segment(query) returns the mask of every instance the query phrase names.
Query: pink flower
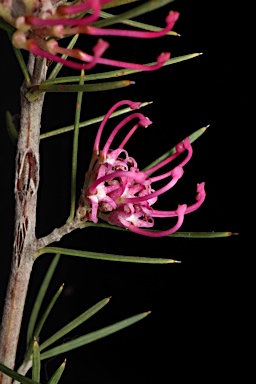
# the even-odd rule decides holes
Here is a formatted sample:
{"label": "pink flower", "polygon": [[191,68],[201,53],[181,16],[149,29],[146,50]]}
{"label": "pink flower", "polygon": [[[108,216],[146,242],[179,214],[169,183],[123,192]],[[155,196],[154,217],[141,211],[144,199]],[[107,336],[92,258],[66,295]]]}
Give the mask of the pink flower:
{"label": "pink flower", "polygon": [[[133,110],[139,109],[141,103],[134,102],[127,100],[122,100],[114,105],[105,116],[98,130],[93,149],[92,159],[86,177],[80,200],[79,215],[83,212],[84,219],[97,223],[100,218],[114,225],[126,228],[133,232],[152,237],[159,237],[171,234],[178,230],[181,226],[185,215],[199,209],[206,196],[203,182],[197,185],[196,202],[190,206],[183,204],[173,211],[165,211],[155,210],[153,206],[159,196],[171,189],[183,175],[183,168],[192,157],[192,148],[188,136],[184,141],[177,144],[175,153],[158,164],[144,171],[140,171],[134,158],[130,157],[124,147],[127,142],[138,128],[149,126],[152,122],[142,114],[136,111],[121,121],[114,129],[101,150],[99,148],[102,132],[111,114],[120,106],[127,105]],[[177,223],[169,230],[157,232],[147,231],[148,227],[153,229],[155,217],[162,218],[177,217]],[[114,139],[120,130],[135,119],[133,126],[116,149],[109,149]],[[179,165],[164,173],[153,177],[151,175],[177,158],[181,158]],[[164,187],[156,189],[151,186],[158,181],[164,179],[168,180]]]}
{"label": "pink flower", "polygon": [[[75,69],[82,70],[80,69],[88,70],[98,63],[117,67],[135,69],[139,70],[150,71],[160,68],[170,57],[170,52],[161,53],[156,59],[157,63],[152,65],[137,64],[104,58],[103,55],[110,44],[100,38],[92,50],[93,54],[89,54],[79,49],[68,49],[60,47],[57,40],[71,35],[80,34],[84,34],[96,36],[120,36],[134,38],[154,38],[163,36],[171,30],[179,16],[178,12],[170,12],[166,18],[166,25],[162,30],[155,32],[102,28],[98,28],[92,25],[100,16],[101,6],[113,0],[85,0],[77,1],[75,5],[60,5],[56,7],[57,0],[36,1],[27,3],[18,11],[18,17],[13,17],[14,12],[10,10],[3,13],[3,17],[17,29],[13,36],[13,44],[18,48],[27,50],[37,56],[43,57],[51,61],[58,62]],[[59,56],[64,54],[70,57],[65,60]]]}

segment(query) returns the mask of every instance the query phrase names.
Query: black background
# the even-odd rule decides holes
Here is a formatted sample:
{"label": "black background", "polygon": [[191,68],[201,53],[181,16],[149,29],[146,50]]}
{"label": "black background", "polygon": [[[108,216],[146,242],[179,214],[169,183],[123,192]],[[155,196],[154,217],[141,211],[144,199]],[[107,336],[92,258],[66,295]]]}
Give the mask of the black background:
{"label": "black background", "polygon": [[[141,169],[189,134],[201,127],[210,124],[210,129],[193,145],[194,153],[182,179],[174,189],[159,199],[159,209],[175,209],[178,203],[193,203],[197,182],[206,181],[207,198],[201,209],[186,217],[181,231],[224,231],[239,232],[239,236],[217,239],[182,239],[170,238],[152,239],[132,234],[94,228],[75,232],[62,239],[60,246],[109,253],[171,258],[182,260],[182,264],[159,266],[115,263],[62,256],[44,305],[64,281],[65,288],[42,333],[42,340],[88,308],[105,297],[112,296],[110,303],[99,313],[70,335],[70,339],[113,323],[141,312],[151,310],[151,315],[135,325],[116,334],[49,361],[43,369],[42,383],[67,358],[66,372],[62,382],[100,382],[111,383],[148,381],[181,383],[187,380],[229,379],[239,376],[244,379],[247,371],[246,345],[249,317],[249,294],[252,282],[249,278],[250,258],[245,245],[245,205],[249,204],[244,175],[248,159],[244,149],[249,129],[245,88],[247,73],[242,66],[243,35],[238,33],[237,10],[226,5],[217,10],[215,2],[177,0],[152,14],[146,15],[138,20],[161,26],[169,9],[178,10],[181,14],[174,30],[180,33],[182,37],[166,37],[152,41],[109,39],[111,46],[105,56],[135,62],[150,62],[162,51],[171,51],[172,57],[195,52],[203,52],[202,56],[152,72],[126,76],[137,84],[115,91],[85,94],[83,101],[82,120],[103,114],[116,102],[124,98],[139,101],[154,101],[142,111],[155,123],[146,130],[139,130],[127,146],[130,155],[136,158]],[[1,89],[0,117],[1,175],[1,255],[0,259],[1,307],[7,282],[11,256],[14,206],[13,187],[15,149],[5,130],[4,114],[7,109],[13,114],[19,113],[19,89],[22,77],[6,35],[1,31],[0,47]],[[41,237],[65,222],[69,212],[69,183],[72,146],[72,135],[68,133],[58,137],[44,140],[41,145],[41,182],[39,196],[37,234]],[[50,94],[46,96],[42,123],[42,133],[73,123],[76,95]],[[97,126],[81,129],[79,143],[78,192],[82,186]],[[32,303],[52,255],[44,255],[36,262],[31,280],[25,315],[24,330]],[[86,38],[82,41],[83,47],[90,47],[93,40]],[[157,229],[168,228],[172,223],[157,223]],[[23,339],[19,351],[22,358]],[[74,72],[64,70],[63,75]],[[103,72],[106,68],[96,67]],[[108,127],[114,127],[114,120]]]}

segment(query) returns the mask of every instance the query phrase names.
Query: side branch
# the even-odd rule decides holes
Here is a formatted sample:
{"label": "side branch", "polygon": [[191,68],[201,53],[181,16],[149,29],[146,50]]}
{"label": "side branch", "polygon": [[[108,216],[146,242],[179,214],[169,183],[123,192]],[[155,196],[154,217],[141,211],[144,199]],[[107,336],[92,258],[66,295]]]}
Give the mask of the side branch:
{"label": "side branch", "polygon": [[62,227],[54,229],[50,234],[37,240],[37,250],[41,249],[54,242],[60,241],[63,236],[71,232],[76,229],[80,228],[82,224],[81,220],[77,217],[76,217],[70,222],[66,222]]}

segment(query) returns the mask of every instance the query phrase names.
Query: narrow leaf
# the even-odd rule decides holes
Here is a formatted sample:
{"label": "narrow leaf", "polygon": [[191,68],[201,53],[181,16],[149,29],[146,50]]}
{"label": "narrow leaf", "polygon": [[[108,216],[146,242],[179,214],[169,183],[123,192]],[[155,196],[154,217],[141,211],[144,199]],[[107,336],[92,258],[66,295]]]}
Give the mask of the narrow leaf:
{"label": "narrow leaf", "polygon": [[[147,170],[156,165],[170,156],[176,152],[176,148],[174,147],[168,151],[154,161],[143,169],[143,171]],[[189,136],[190,140],[190,143],[192,143],[200,137],[206,130],[209,126],[209,125],[199,129],[193,133]]]}
{"label": "narrow leaf", "polygon": [[26,377],[12,370],[6,366],[1,363],[0,364],[0,371],[2,372],[13,379],[19,382],[19,383],[26,384],[40,384],[40,383]]}
{"label": "narrow leaf", "polygon": [[[46,138],[60,134],[74,130],[74,124],[72,125],[48,132],[45,133],[40,135],[40,139],[42,139]],[[91,119],[86,121],[80,122],[79,127],[80,128],[84,127],[89,126],[102,121],[105,115],[101,115],[101,116],[94,118]],[[119,110],[110,115],[110,119],[114,117],[119,116],[123,114],[131,112],[131,109],[128,107]],[[142,103],[139,109],[151,104],[151,102],[145,102],[143,103]]]}
{"label": "narrow leaf", "polygon": [[66,92],[64,93],[75,92],[94,92],[111,90],[126,87],[134,84],[134,82],[127,80],[120,80],[122,81],[109,82],[92,84],[80,85],[62,85],[64,84],[53,85],[41,84],[33,87],[26,93],[26,97],[32,102],[37,98],[40,93],[45,92],[59,93]]}
{"label": "narrow leaf", "polygon": [[64,283],[59,289],[52,299],[45,311],[40,320],[39,321],[34,333],[34,334],[37,339],[39,335],[43,326],[49,315],[55,303],[62,292],[64,287]]}
{"label": "narrow leaf", "polygon": [[174,263],[178,261],[171,259],[157,258],[153,258],[134,256],[117,255],[111,254],[93,252],[76,250],[63,248],[51,247],[46,247],[41,249],[36,253],[35,258],[36,258],[45,253],[54,253],[58,252],[64,255],[75,256],[93,259],[104,260],[108,261],[129,262],[134,263],[157,264],[165,264]]}
{"label": "narrow leaf", "polygon": [[[119,70],[110,71],[99,73],[86,75],[86,81],[102,80],[103,79],[115,78],[131,74],[140,73],[138,72],[143,72],[142,70],[126,69],[117,69]],[[193,54],[189,54],[171,58],[165,62],[163,66],[174,64],[194,58],[199,56],[203,54],[201,53],[191,53]],[[50,79],[43,82],[41,85],[45,85],[62,83],[74,82],[79,81],[79,76],[68,76],[66,77],[62,77],[54,79]],[[152,63],[148,63],[145,65],[154,65],[157,63],[155,62],[150,62]]]}
{"label": "narrow leaf", "polygon": [[133,18],[162,7],[167,4],[172,2],[174,0],[150,0],[145,3],[125,12],[111,18],[110,18],[103,20],[98,21],[93,24],[94,25],[98,27],[104,27],[118,23],[123,21],[124,20]]}
{"label": "narrow leaf", "polygon": [[145,318],[150,312],[145,312],[140,314],[139,314],[119,322],[107,327],[101,329],[70,341],[43,353],[42,352],[41,359],[44,359],[52,357],[68,351],[72,350],[100,339],[114,333],[127,327]]}
{"label": "narrow leaf", "polygon": [[40,380],[40,372],[41,366],[40,355],[40,351],[38,343],[36,339],[35,338],[33,346],[32,363],[32,380],[39,382]]}
{"label": "narrow leaf", "polygon": [[15,28],[8,23],[1,17],[0,18],[0,29],[2,29],[6,31],[7,33],[11,33],[15,32]]}
{"label": "narrow leaf", "polygon": [[28,89],[31,85],[30,76],[28,71],[27,66],[24,60],[20,49],[16,48],[12,43],[12,37],[13,33],[8,33],[9,38],[12,45],[13,50],[18,62],[24,76],[26,85]]}
{"label": "narrow leaf", "polygon": [[59,381],[64,371],[66,364],[66,358],[64,361],[58,369],[57,369],[48,382],[48,384],[57,384]]}
{"label": "narrow leaf", "polygon": [[6,111],[5,118],[6,123],[7,131],[12,142],[16,145],[17,143],[18,137],[18,133],[14,123],[13,124],[13,119],[11,113],[8,111]]}
{"label": "narrow leaf", "polygon": [[[168,237],[192,238],[215,238],[228,237],[233,235],[237,235],[234,233],[226,231],[220,232],[221,231],[216,232],[212,231],[213,232],[176,232],[172,234],[167,236]],[[124,228],[112,225],[105,223],[97,223],[97,224],[90,222],[86,222],[83,227],[88,227],[103,228],[117,230],[124,231],[128,231]]]}
{"label": "narrow leaf", "polygon": [[131,3],[139,1],[142,1],[140,0],[115,0],[108,3],[104,4],[100,7],[103,9],[111,8],[116,7],[121,5],[125,5]]}
{"label": "narrow leaf", "polygon": [[[77,166],[78,147],[79,129],[80,117],[82,101],[83,96],[83,92],[78,92],[76,104],[75,119],[74,124],[73,145],[72,154],[71,177],[71,192],[70,213],[67,221],[69,222],[73,220],[75,214],[76,198],[76,188]],[[84,72],[82,69],[80,77],[79,84],[79,85],[83,85],[84,83]]]}
{"label": "narrow leaf", "polygon": [[[62,285],[52,299],[46,310],[40,319],[36,328],[34,332],[34,337],[37,338],[38,338],[42,328],[51,310],[62,291],[64,286],[65,285]],[[25,364],[31,357],[32,351],[33,353],[33,344],[30,344],[26,352],[26,354],[23,363]]]}
{"label": "narrow leaf", "polygon": [[106,298],[99,302],[95,305],[83,313],[65,326],[53,335],[40,345],[40,350],[42,351],[43,350],[58,340],[90,318],[106,305],[110,300],[110,298]]}
{"label": "narrow leaf", "polygon": [[236,233],[228,232],[217,232],[211,231],[213,232],[177,232],[171,235],[169,235],[169,237],[173,237],[190,238],[217,238],[228,237],[234,235],[236,235]]}
{"label": "narrow leaf", "polygon": [[51,280],[54,272],[58,263],[60,256],[59,254],[56,254],[51,263],[48,269],[43,281],[41,285],[37,296],[35,300],[33,308],[31,314],[28,326],[27,335],[27,348],[31,342],[33,338],[35,325],[42,303]]}

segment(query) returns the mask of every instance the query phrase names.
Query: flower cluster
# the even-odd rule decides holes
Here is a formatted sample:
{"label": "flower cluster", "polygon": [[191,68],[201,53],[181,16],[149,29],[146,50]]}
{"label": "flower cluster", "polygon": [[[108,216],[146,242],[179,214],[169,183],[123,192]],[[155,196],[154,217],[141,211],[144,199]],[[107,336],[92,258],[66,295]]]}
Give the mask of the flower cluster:
{"label": "flower cluster", "polygon": [[[78,215],[84,214],[84,219],[97,223],[100,218],[114,225],[126,228],[133,232],[147,236],[154,237],[166,236],[175,232],[181,227],[185,214],[193,212],[200,207],[205,198],[204,183],[197,184],[196,202],[190,206],[183,204],[173,211],[162,211],[153,209],[153,205],[160,195],[172,188],[183,175],[183,168],[192,157],[192,148],[188,136],[184,141],[177,144],[175,153],[156,165],[144,171],[140,171],[134,158],[130,157],[124,147],[138,127],[146,127],[152,123],[147,117],[137,111],[122,120],[114,129],[107,140],[101,151],[99,147],[103,129],[111,114],[120,106],[127,105],[133,110],[139,109],[141,103],[123,100],[114,105],[105,116],[100,126],[95,140],[91,162],[87,173],[78,211]],[[161,218],[170,217],[177,217],[177,223],[169,230],[157,232],[146,230],[153,227],[155,217]],[[117,149],[109,149],[118,132],[134,119],[136,122],[123,139]],[[152,177],[151,175],[174,160],[179,157],[183,158],[177,166],[165,173]],[[162,179],[172,179],[163,187],[156,190],[152,188],[152,184]],[[185,152],[185,156],[179,156]]]}
{"label": "flower cluster", "polygon": [[[117,67],[151,71],[159,68],[170,58],[170,53],[166,52],[162,53],[158,56],[154,65],[148,65],[138,64],[114,60],[102,57],[104,53],[110,44],[100,38],[92,50],[94,54],[89,54],[79,49],[67,49],[60,46],[57,40],[69,36],[77,34],[84,34],[96,36],[119,36],[135,38],[154,38],[163,36],[171,30],[179,16],[179,12],[170,12],[166,18],[166,27],[161,30],[156,32],[115,29],[106,28],[108,29],[98,28],[92,24],[100,18],[101,6],[113,0],[80,0],[74,4],[64,5],[55,5],[60,1],[52,0],[41,1],[35,0],[33,1],[24,1],[22,8],[10,9],[5,8],[5,2],[0,5],[0,16],[13,25],[17,30],[13,35],[13,44],[18,48],[27,50],[37,56],[40,56],[52,61],[61,63],[69,67],[80,70],[82,69],[87,70],[93,67],[98,63]],[[68,55],[69,59],[63,59],[60,55]],[[6,2],[7,7],[10,2]]]}

